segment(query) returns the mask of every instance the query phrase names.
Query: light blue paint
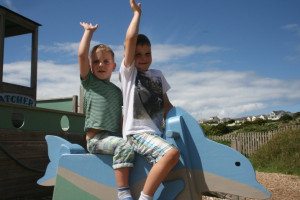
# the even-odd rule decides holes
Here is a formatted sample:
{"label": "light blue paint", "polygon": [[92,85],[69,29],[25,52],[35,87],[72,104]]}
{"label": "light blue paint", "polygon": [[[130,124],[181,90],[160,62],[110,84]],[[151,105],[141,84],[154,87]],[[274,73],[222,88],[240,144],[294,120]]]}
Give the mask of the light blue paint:
{"label": "light blue paint", "polygon": [[[177,146],[181,153],[180,161],[172,171],[173,174],[177,172],[186,170],[186,173],[192,173],[184,175],[190,180],[178,179],[161,184],[155,194],[154,199],[165,199],[167,193],[174,199],[183,190],[187,190],[191,193],[198,193],[210,191],[219,192],[259,199],[267,199],[272,195],[260,184],[256,180],[255,172],[249,160],[237,151],[229,147],[210,140],[205,137],[202,130],[196,120],[183,110],[179,108],[174,108],[167,114],[166,132],[163,136],[167,141]],[[56,136],[46,136],[50,161],[45,176],[37,182],[41,184],[51,178],[55,178],[58,165],[62,167],[90,180],[111,187],[115,187],[114,173],[111,167],[112,163],[112,157],[107,155],[100,155],[86,154],[83,148],[76,144],[72,144],[65,140]],[[136,187],[136,183],[142,183],[146,178],[151,166],[141,156],[137,155],[135,165],[131,172],[130,185]],[[225,186],[217,180],[221,179],[227,183],[238,187],[238,189],[231,189],[230,191],[223,189]],[[189,199],[196,199],[200,196],[193,194]],[[210,177],[206,174],[213,174],[213,178]],[[221,191],[214,191],[217,187]],[[239,191],[243,188],[248,191]],[[198,187],[207,185],[207,188],[203,187]],[[175,191],[170,188],[177,188]]]}
{"label": "light blue paint", "polygon": [[[168,113],[167,120],[166,132],[173,132],[179,134],[180,137],[171,142],[178,146],[181,151],[182,157],[186,166],[191,169],[195,170],[199,170],[211,173],[221,177],[247,185],[249,185],[257,189],[266,194],[266,196],[270,196],[270,193],[260,184],[256,180],[255,172],[249,160],[237,151],[229,147],[210,140],[204,136],[203,132],[196,120],[190,115],[180,108],[174,108]],[[239,162],[240,166],[236,166]]]}

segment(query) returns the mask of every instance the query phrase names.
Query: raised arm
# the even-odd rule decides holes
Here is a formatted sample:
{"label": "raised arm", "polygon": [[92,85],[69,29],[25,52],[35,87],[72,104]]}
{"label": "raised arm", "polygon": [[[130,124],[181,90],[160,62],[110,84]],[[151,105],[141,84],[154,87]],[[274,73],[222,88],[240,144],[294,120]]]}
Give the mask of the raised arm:
{"label": "raised arm", "polygon": [[134,60],[136,44],[137,37],[139,29],[140,18],[141,14],[141,6],[140,2],[138,5],[135,1],[136,0],[130,0],[130,4],[133,14],[133,16],[131,21],[128,27],[125,39],[125,52],[124,57],[125,55],[124,62],[125,67],[127,67],[131,65]]}
{"label": "raised arm", "polygon": [[92,25],[91,23],[81,22],[80,21],[80,25],[84,28],[84,32],[81,40],[79,45],[78,52],[78,59],[80,70],[80,77],[85,80],[90,70],[89,53],[90,43],[94,32],[98,27],[98,25]]}

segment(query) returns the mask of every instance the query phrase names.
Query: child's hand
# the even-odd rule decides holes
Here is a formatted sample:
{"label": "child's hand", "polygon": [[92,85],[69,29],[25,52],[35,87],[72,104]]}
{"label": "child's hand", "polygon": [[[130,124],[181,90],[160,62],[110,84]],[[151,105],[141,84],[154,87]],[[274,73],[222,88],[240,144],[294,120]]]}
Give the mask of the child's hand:
{"label": "child's hand", "polygon": [[138,4],[134,1],[136,0],[130,0],[130,5],[133,12],[136,12],[141,13],[141,3],[138,3]]}
{"label": "child's hand", "polygon": [[98,24],[94,25],[90,24],[92,23],[80,22],[80,25],[86,30],[94,31],[98,28]]}

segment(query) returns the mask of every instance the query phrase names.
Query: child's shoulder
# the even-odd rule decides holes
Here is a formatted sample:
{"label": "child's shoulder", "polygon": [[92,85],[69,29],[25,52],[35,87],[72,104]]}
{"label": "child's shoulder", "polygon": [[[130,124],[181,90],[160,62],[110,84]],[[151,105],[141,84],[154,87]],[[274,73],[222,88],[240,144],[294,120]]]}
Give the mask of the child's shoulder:
{"label": "child's shoulder", "polygon": [[115,84],[116,83],[110,82],[108,83],[110,83],[110,87],[117,91],[121,92],[121,91],[120,87]]}
{"label": "child's shoulder", "polygon": [[155,69],[150,69],[148,70],[149,74],[151,74],[153,76],[163,76],[163,74],[161,70]]}

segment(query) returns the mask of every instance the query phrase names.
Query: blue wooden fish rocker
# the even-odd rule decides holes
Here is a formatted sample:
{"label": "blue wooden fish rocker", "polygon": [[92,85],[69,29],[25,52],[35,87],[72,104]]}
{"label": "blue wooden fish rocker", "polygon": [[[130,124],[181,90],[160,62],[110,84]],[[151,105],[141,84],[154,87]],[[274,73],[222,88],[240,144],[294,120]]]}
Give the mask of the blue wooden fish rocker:
{"label": "blue wooden fish rocker", "polygon": [[[231,148],[208,139],[204,135],[196,120],[190,115],[179,107],[172,109],[168,114],[166,124],[166,132],[162,137],[179,148],[181,153],[180,161],[177,165],[170,173],[167,178],[159,187],[153,199],[162,200],[192,200],[201,199],[202,195],[206,193],[224,194],[225,198],[229,198],[233,196],[247,197],[257,199],[268,199],[272,195],[262,185],[257,182],[255,172],[249,160],[237,151]],[[114,174],[111,167],[112,161],[112,157],[107,155],[95,155],[87,153],[81,145],[73,144],[56,136],[47,135],[46,139],[48,146],[48,151],[50,162],[47,167],[45,175],[38,180],[38,184],[46,186],[51,186],[55,185],[53,195],[53,200],[94,200],[99,199],[110,200],[117,199],[117,195]],[[135,167],[131,170],[130,183],[131,191],[134,198],[138,198],[141,190],[146,179],[147,174],[151,166],[141,157],[137,154],[136,158]]]}

